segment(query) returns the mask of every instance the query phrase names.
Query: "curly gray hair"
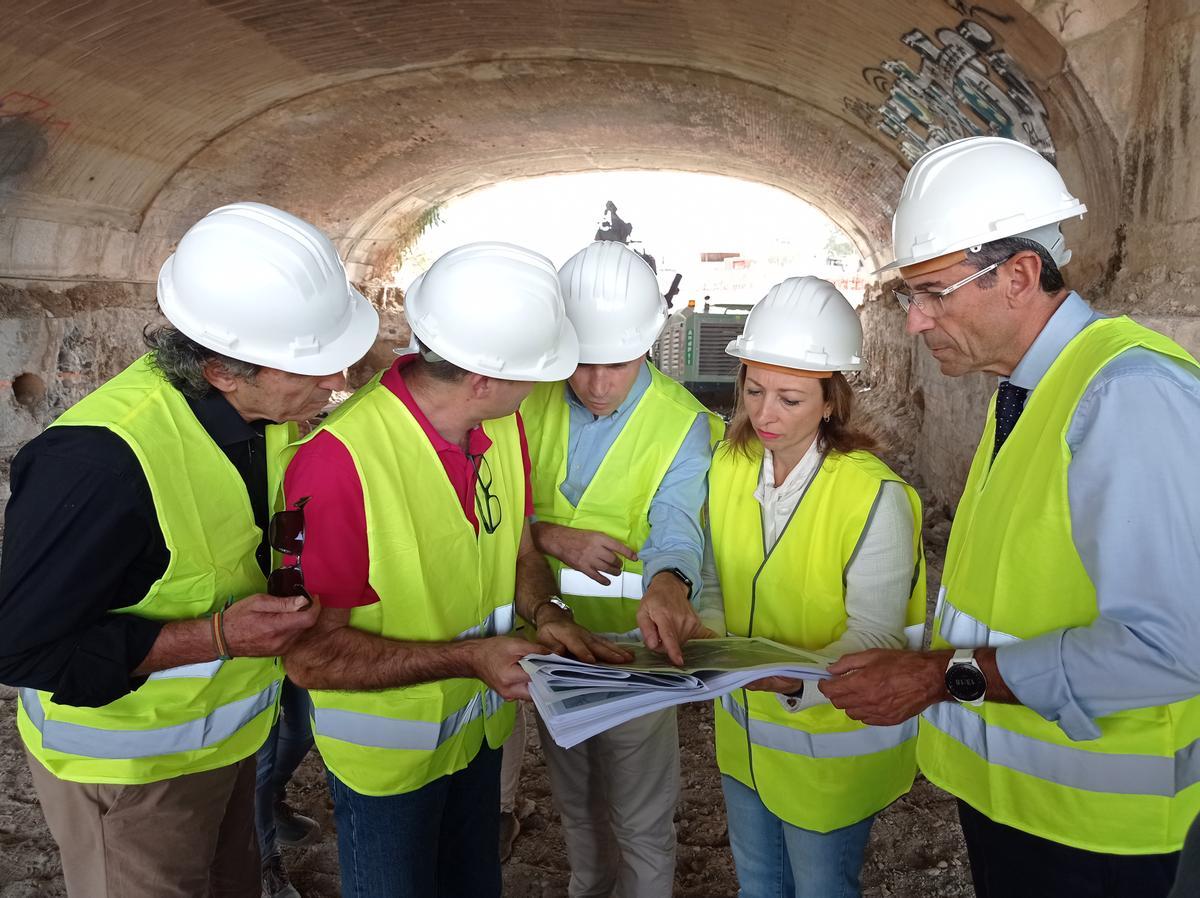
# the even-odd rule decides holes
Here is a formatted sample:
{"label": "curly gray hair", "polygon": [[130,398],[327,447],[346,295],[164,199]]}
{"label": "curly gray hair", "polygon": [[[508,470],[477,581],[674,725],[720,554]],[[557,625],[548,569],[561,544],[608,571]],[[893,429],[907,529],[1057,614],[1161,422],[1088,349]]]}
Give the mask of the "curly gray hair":
{"label": "curly gray hair", "polygon": [[211,394],[214,388],[203,373],[207,364],[216,363],[230,376],[253,382],[261,366],[228,357],[202,346],[175,328],[168,326],[160,326],[143,332],[144,341],[151,352],[151,360],[171,385],[190,398],[201,399]]}

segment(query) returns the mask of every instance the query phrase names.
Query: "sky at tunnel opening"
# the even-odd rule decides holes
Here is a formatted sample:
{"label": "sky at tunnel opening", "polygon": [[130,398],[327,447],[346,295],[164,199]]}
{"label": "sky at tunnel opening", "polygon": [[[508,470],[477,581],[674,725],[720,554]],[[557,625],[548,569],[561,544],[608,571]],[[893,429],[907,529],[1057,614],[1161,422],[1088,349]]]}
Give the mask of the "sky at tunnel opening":
{"label": "sky at tunnel opening", "polygon": [[[450,201],[438,210],[438,222],[427,229],[405,253],[391,281],[404,289],[442,253],[466,242],[500,239],[542,252],[559,266],[591,240],[602,218],[606,201],[613,200],[621,217],[634,225],[629,245],[656,257],[661,289],[667,290],[676,272],[683,274],[676,308],[693,299],[702,307],[706,294],[715,303],[755,303],[775,283],[788,276],[815,275],[835,281],[855,306],[861,301],[867,274],[854,244],[822,211],[792,194],[769,185],[718,175],[672,171],[614,171],[553,175],[496,183]],[[701,262],[702,254],[730,254],[734,257]]]}

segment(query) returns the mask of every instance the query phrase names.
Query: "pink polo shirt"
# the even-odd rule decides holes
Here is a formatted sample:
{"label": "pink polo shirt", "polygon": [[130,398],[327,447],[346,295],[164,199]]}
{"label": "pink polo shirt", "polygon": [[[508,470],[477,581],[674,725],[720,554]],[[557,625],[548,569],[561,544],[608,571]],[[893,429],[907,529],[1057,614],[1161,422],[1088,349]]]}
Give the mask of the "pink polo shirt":
{"label": "pink polo shirt", "polygon": [[[301,447],[287,469],[284,487],[289,505],[302,496],[313,497],[304,507],[305,539],[302,566],[306,588],[329,607],[349,608],[371,604],[380,600],[368,583],[369,565],[364,500],[359,476],[348,450],[335,436],[323,431]],[[465,514],[477,532],[479,528],[475,505],[476,473],[463,448],[446,440],[436,431],[414,399],[405,382],[403,371],[416,358],[415,354],[399,357],[382,377],[381,385],[392,391],[410,411],[435,449]],[[529,453],[523,424],[518,413],[517,419],[525,474],[526,516],[533,515]],[[481,456],[492,444],[480,426],[468,432],[469,453]]]}

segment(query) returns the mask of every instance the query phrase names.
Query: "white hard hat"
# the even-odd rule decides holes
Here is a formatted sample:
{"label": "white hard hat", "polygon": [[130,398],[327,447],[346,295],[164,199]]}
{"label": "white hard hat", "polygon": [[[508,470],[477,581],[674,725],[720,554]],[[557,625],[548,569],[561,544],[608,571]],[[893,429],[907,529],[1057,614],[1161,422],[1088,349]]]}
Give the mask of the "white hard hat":
{"label": "white hard hat", "polygon": [[841,292],[831,283],[819,278],[807,276],[788,278],[772,287],[765,296],[749,313],[740,336],[728,344],[725,352],[746,362],[757,362],[805,371],[846,371],[862,369],[862,328],[857,314]]}
{"label": "white hard hat", "polygon": [[893,246],[896,259],[876,272],[906,267],[1007,237],[1023,236],[1045,246],[1060,267],[1071,259],[1065,246],[1057,223],[1084,215],[1087,207],[1070,193],[1057,169],[1034,149],[1015,140],[997,137],[971,137],[947,143],[922,155],[908,173],[893,220]]}
{"label": "white hard hat", "polygon": [[623,244],[611,241],[596,241],[572,256],[558,272],[567,314],[579,338],[579,360],[581,364],[611,364],[631,361],[647,352],[659,334],[667,318],[666,302],[660,292],[656,275],[642,257]]}
{"label": "white hard hat", "polygon": [[190,228],[160,270],[157,292],[160,309],[174,327],[205,348],[242,361],[304,375],[323,375],[340,371],[362,358],[374,342],[378,329],[378,315],[371,303],[349,284],[345,269],[331,241],[312,225],[279,209],[256,203],[236,203],[215,209]]}
{"label": "white hard hat", "polygon": [[479,242],[461,246],[442,255],[409,288],[405,296],[405,314],[414,336],[438,356],[465,370],[495,378],[518,381],[557,381],[567,379],[577,367],[580,345],[565,312],[557,273],[549,259],[530,250],[502,242]]}

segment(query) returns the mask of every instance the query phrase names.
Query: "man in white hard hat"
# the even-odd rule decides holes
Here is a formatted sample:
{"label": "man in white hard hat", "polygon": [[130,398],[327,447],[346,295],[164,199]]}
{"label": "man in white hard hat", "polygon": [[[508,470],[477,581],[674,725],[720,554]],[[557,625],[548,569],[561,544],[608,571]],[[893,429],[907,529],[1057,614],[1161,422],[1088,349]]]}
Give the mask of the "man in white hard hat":
{"label": "man in white hard hat", "polygon": [[61,851],[67,891],[78,898],[258,898],[261,885],[253,818],[254,756],[275,720],[282,672],[276,657],[317,620],[318,609],[299,590],[278,588],[266,533],[283,474],[278,455],[297,429],[345,385],[343,370],[364,355],[377,336],[378,314],[350,284],[332,243],[313,226],[281,210],[249,202],[220,207],[189,229],[160,270],[158,303],[170,324],[146,335],[151,351],[68,410],[18,454],[13,466],[0,590],[0,680],[21,687],[18,724],[43,812]]}
{"label": "man in white hard hat", "polygon": [[[666,308],[655,274],[642,258],[621,243],[598,241],[575,254],[559,271],[567,313],[580,341],[580,365],[565,383],[541,383],[521,406],[533,460],[534,539],[558,576],[560,591],[576,620],[591,630],[642,641],[682,665],[682,647],[689,639],[708,634],[691,604],[698,591],[703,554],[701,516],[712,446],[724,430],[721,422],[680,385],[660,374],[646,358],[666,319]],[[676,844],[673,820],[679,787],[678,734],[674,707],[625,723],[570,749],[558,748],[543,725],[540,736],[571,865],[570,896],[666,896],[672,892]]]}
{"label": "man in white hard hat", "polygon": [[284,485],[290,501],[308,497],[303,563],[307,583],[323,600],[321,619],[285,658],[290,676],[313,691],[315,739],[331,776],[345,896],[498,897],[501,885],[497,852],[500,750],[512,727],[515,698],[528,698],[528,677],[516,662],[544,648],[510,635],[515,613],[536,627],[542,647],[590,660],[623,661],[630,656],[575,624],[556,594],[554,581],[529,532],[528,451],[517,407],[538,381],[560,381],[575,370],[579,344],[565,312],[553,264],[537,253],[504,243],[474,243],[447,252],[408,290],[404,306],[417,351],[403,356],[349,399],[295,454]]}
{"label": "man in white hard hat", "polygon": [[921,157],[908,175],[893,223],[895,262],[906,288],[897,292],[911,334],[920,335],[946,375],[983,371],[1001,378],[952,528],[929,652],[870,651],[841,658],[821,688],[838,707],[869,724],[894,724],[921,712],[917,757],[926,777],[956,795],[978,895],[1167,895],[1185,834],[1200,805],[1200,605],[1194,599],[1200,568],[1200,479],[1193,455],[1200,442],[1200,377],[1195,360],[1174,342],[1124,317],[1102,317],[1065,286],[1059,270],[1070,257],[1058,224],[1085,212],[1051,164],[1022,143],[983,136],[950,143]]}

